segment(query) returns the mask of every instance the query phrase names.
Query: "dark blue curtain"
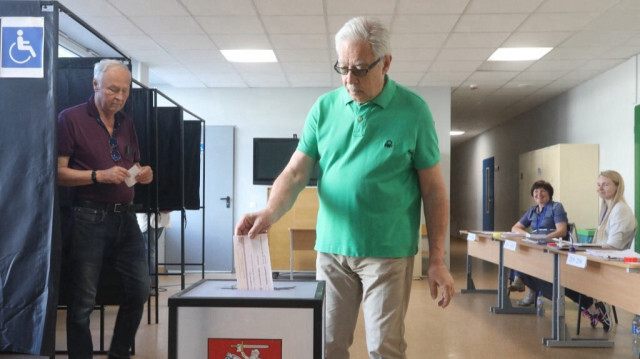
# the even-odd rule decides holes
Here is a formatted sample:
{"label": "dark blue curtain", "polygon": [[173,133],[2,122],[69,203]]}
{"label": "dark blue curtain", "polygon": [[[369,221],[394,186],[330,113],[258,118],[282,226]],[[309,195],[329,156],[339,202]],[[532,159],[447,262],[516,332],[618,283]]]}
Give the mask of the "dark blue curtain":
{"label": "dark blue curtain", "polygon": [[58,32],[58,10],[43,9],[40,1],[0,1],[0,17],[40,17],[44,19],[44,51],[43,56],[44,78],[0,78],[0,157],[2,161],[0,168],[0,217],[2,221],[0,233],[0,352],[24,353],[40,355],[51,355],[54,350],[55,326],[58,282],[60,263],[60,240],[56,193],[56,112],[55,69]]}

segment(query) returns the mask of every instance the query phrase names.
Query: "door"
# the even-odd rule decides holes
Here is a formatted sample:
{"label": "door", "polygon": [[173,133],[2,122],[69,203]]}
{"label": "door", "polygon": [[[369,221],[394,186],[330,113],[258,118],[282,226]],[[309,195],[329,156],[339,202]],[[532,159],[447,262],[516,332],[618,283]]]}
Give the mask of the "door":
{"label": "door", "polygon": [[[233,187],[234,181],[234,126],[204,126],[205,140],[201,148],[204,153],[205,162],[201,172],[205,174],[200,187],[201,203],[204,203],[204,209],[186,211],[185,228],[185,263],[202,263],[202,235],[204,229],[204,259],[206,271],[212,271],[231,272],[233,268],[232,240],[234,227],[233,217],[234,209]],[[165,247],[165,263],[180,263],[181,251],[180,211],[172,212],[171,221],[171,228],[166,230]],[[186,270],[192,272],[201,271],[202,267],[198,265],[187,265]],[[180,266],[170,265],[169,270],[174,271],[179,270]],[[204,210],[204,228],[203,225],[203,212]],[[204,193],[204,201],[201,199]]]}
{"label": "door", "polygon": [[205,238],[206,262],[205,271],[220,271],[231,272],[233,268],[233,246],[234,220],[233,216],[234,210],[234,126],[205,126],[206,140],[206,203]]}
{"label": "door", "polygon": [[483,159],[483,230],[488,231],[494,230],[494,157]]}

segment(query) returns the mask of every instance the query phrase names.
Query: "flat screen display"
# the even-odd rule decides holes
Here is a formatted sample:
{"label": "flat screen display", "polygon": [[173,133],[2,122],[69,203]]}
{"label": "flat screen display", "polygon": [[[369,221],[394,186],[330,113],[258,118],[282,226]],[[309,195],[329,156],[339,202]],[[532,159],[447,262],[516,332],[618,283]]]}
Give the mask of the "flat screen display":
{"label": "flat screen display", "polygon": [[[271,185],[286,166],[297,147],[299,139],[295,138],[254,138],[253,147],[253,185]],[[317,164],[313,171],[308,185],[313,186],[317,185],[319,170]]]}

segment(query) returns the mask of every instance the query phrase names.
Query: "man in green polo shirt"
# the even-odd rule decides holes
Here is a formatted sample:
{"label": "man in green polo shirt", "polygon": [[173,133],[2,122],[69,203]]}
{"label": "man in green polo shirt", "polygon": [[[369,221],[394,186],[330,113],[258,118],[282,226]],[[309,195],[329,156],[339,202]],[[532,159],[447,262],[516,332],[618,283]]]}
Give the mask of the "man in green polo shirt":
{"label": "man in green polo shirt", "polygon": [[418,248],[421,202],[423,203],[429,235],[430,255],[428,277],[432,298],[436,299],[440,288],[443,296],[438,303],[443,308],[449,304],[454,292],[453,280],[444,262],[444,238],[448,221],[448,200],[439,162],[440,157],[433,119],[427,105],[421,97],[396,83],[387,76],[391,61],[388,30],[377,20],[360,17],[348,21],[335,36],[338,60],[333,68],[341,74],[344,86],[320,97],[309,112],[298,147],[284,171],[276,180],[265,209],[245,215],[236,226],[236,234],[253,236],[265,231],[291,208],[297,196],[307,183],[315,164],[319,164],[320,174],[318,182],[319,209],[316,233],[317,279],[326,281],[326,315],[325,352],[328,359],[348,359],[360,303],[363,305],[368,351],[371,358],[405,358],[404,321],[409,299],[414,256]]}

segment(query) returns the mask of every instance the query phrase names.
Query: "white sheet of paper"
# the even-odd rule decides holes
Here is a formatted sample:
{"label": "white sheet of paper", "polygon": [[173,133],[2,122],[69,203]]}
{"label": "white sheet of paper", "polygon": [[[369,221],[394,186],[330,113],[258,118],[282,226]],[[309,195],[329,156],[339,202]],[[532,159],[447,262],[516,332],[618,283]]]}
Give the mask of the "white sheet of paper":
{"label": "white sheet of paper", "polygon": [[568,255],[566,264],[572,266],[584,269],[587,265],[587,257],[585,256],[569,253]]}
{"label": "white sheet of paper", "polygon": [[128,187],[132,187],[137,182],[135,179],[135,178],[138,174],[140,172],[140,168],[138,166],[134,165],[128,170],[130,174],[130,176],[129,177],[125,179],[125,182]]}
{"label": "white sheet of paper", "polygon": [[234,236],[234,251],[235,267],[238,289],[247,290],[274,290],[273,283],[267,233],[257,235],[253,240],[246,236]]}
{"label": "white sheet of paper", "polygon": [[504,249],[507,249],[512,251],[516,251],[517,247],[517,242],[512,240],[505,240],[504,245]]}

